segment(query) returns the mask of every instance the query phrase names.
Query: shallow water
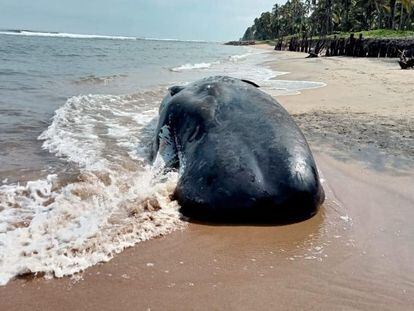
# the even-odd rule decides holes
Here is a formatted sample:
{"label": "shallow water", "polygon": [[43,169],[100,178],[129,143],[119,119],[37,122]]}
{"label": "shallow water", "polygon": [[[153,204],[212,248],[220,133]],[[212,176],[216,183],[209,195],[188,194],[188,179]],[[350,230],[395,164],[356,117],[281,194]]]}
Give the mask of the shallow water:
{"label": "shallow water", "polygon": [[163,163],[157,160],[152,166],[148,160],[148,151],[150,147],[159,105],[168,85],[183,84],[208,75],[223,74],[252,80],[261,85],[263,89],[281,94],[294,94],[304,88],[321,87],[321,83],[271,80],[280,74],[259,65],[268,57],[263,52],[241,47],[230,47],[215,43],[166,41],[64,36],[47,37],[41,36],[0,34],[0,213],[0,284],[4,284],[15,275],[30,273],[44,273],[48,276],[60,276],[73,274],[99,262],[107,261],[124,248],[182,227],[186,224],[180,220],[179,207],[170,197],[178,177],[176,173],[161,174]]}

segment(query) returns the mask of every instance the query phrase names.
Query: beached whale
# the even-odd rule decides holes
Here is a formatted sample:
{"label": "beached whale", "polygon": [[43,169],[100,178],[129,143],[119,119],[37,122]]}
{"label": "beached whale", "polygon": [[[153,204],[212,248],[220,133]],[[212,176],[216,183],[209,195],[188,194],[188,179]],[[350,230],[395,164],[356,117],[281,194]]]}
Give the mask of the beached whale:
{"label": "beached whale", "polygon": [[189,85],[171,87],[160,105],[158,123],[152,148],[152,160],[163,159],[167,169],[179,169],[179,179],[174,195],[180,205],[182,214],[198,220],[237,222],[287,222],[305,219],[315,214],[324,199],[324,192],[320,182],[316,165],[305,138],[287,111],[270,96],[259,90],[253,82],[223,76],[215,76],[200,80]]}

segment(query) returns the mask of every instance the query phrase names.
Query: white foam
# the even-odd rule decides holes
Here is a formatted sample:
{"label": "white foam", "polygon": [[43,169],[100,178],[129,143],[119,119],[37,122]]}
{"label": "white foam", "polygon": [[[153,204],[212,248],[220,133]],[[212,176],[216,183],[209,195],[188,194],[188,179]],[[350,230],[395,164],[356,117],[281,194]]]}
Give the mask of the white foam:
{"label": "white foam", "polygon": [[0,31],[0,34],[8,35],[27,36],[50,37],[70,38],[77,39],[102,39],[123,40],[137,40],[137,37],[119,36],[98,35],[84,34],[63,33],[55,32],[45,32],[27,31],[21,30],[23,31]]}
{"label": "white foam", "polygon": [[0,284],[4,285],[14,276],[26,273],[44,273],[49,276],[71,275],[97,263],[107,261],[127,247],[156,236],[163,235],[183,226],[176,202],[168,199],[177,183],[178,173],[159,174],[163,161],[158,161],[155,166],[150,166],[145,158],[155,124],[156,109],[153,101],[159,101],[153,93],[146,96],[111,96],[95,95],[72,97],[64,106],[57,110],[51,125],[39,138],[44,140],[43,147],[79,167],[80,173],[69,180],[57,175],[49,175],[46,179],[29,182],[25,185],[0,185]]}
{"label": "white foam", "polygon": [[[260,86],[262,90],[275,96],[282,95],[293,95],[300,94],[301,89],[302,90],[322,87],[327,85],[321,82],[285,80],[277,79],[280,76],[288,74],[287,72],[276,71],[270,68],[265,67],[262,63],[270,59],[266,51],[262,51],[257,49],[246,48],[247,52],[244,54],[230,56],[227,60],[216,63],[218,66],[205,66],[204,71],[212,75],[226,75],[241,79],[246,79],[256,83]],[[197,66],[188,64],[174,69],[172,71],[179,71],[195,69]],[[238,66],[234,66],[236,62]],[[275,57],[273,54],[270,57]]]}
{"label": "white foam", "polygon": [[245,53],[247,54],[235,55],[229,56],[229,60],[233,62],[237,62],[245,59],[250,55],[252,54],[250,53]]}
{"label": "white foam", "polygon": [[[176,67],[172,68],[171,71],[176,72],[184,71],[188,70],[199,69],[204,69],[208,68],[212,66],[212,63],[202,63],[190,64],[189,63]],[[217,64],[217,63],[218,62],[214,63]]]}
{"label": "white foam", "polygon": [[[206,75],[226,75],[241,79],[246,79],[256,83],[260,86],[262,90],[275,96],[282,95],[293,95],[300,94],[300,90],[317,88],[326,86],[326,84],[321,82],[285,80],[278,79],[278,77],[288,74],[287,72],[276,71],[261,64],[264,62],[270,60],[267,52],[263,50],[249,48],[245,48],[246,53],[230,56],[226,59],[208,63],[186,64],[169,69],[174,72],[184,72],[194,70],[202,71]],[[270,57],[275,57],[273,54]]]}
{"label": "white foam", "polygon": [[59,32],[44,32],[40,31],[18,30],[1,30],[0,34],[6,35],[27,36],[50,37],[64,38],[81,39],[99,39],[122,40],[138,40],[157,41],[180,42],[206,43],[212,43],[215,41],[197,40],[189,40],[169,38],[155,38],[150,37],[146,38],[130,36],[112,36],[108,35],[86,34],[79,34]]}

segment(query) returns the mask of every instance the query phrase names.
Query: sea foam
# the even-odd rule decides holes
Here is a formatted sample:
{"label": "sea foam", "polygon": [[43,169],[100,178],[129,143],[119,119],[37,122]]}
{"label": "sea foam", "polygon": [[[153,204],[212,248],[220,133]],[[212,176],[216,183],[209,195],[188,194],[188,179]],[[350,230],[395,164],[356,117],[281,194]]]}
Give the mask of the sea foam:
{"label": "sea foam", "polygon": [[172,68],[171,71],[176,72],[184,71],[188,70],[199,69],[205,69],[210,67],[214,64],[218,64],[218,62],[214,62],[216,63],[200,63],[192,64],[188,63],[177,67]]}
{"label": "sea foam", "polygon": [[59,32],[39,32],[33,31],[17,30],[15,31],[0,31],[0,34],[9,35],[31,36],[46,37],[58,37],[62,38],[85,39],[103,39],[124,40],[135,40],[139,39],[135,37],[121,36],[96,35],[86,34],[61,33]]}
{"label": "sea foam", "polygon": [[178,173],[159,174],[163,165],[162,158],[158,159],[154,165],[150,165],[146,159],[156,120],[157,110],[153,108],[158,95],[151,92],[143,95],[115,96],[92,95],[72,97],[56,112],[51,125],[40,136],[44,148],[78,167],[78,172],[69,178],[61,174],[49,175],[46,179],[29,182],[25,185],[15,184],[0,186],[0,284],[4,285],[14,276],[30,273],[38,273],[59,277],[79,272],[97,263],[108,261],[116,254],[138,242],[166,234],[183,226],[176,201],[170,201],[170,195],[175,187]]}
{"label": "sea foam", "polygon": [[108,35],[86,34],[65,33],[57,32],[44,32],[40,31],[20,30],[0,30],[0,34],[7,35],[27,36],[50,37],[62,38],[83,39],[99,39],[122,40],[139,40],[156,41],[179,42],[205,43],[214,43],[209,41],[203,40],[189,40],[169,38],[155,38],[150,37],[146,38],[130,36],[114,36]]}

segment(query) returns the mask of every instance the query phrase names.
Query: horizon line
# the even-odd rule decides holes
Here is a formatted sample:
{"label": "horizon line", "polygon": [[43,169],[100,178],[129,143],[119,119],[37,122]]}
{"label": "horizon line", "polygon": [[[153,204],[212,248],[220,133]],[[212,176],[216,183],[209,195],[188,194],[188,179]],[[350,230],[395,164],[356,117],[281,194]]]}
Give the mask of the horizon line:
{"label": "horizon line", "polygon": [[0,28],[0,34],[9,35],[32,36],[47,37],[51,37],[81,39],[102,39],[125,40],[137,40],[160,41],[188,42],[205,43],[221,43],[227,41],[216,41],[189,39],[164,38],[148,37],[141,37],[118,35],[89,34],[81,33],[74,33],[66,32],[50,31],[27,29]]}

